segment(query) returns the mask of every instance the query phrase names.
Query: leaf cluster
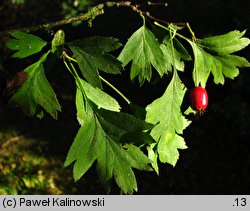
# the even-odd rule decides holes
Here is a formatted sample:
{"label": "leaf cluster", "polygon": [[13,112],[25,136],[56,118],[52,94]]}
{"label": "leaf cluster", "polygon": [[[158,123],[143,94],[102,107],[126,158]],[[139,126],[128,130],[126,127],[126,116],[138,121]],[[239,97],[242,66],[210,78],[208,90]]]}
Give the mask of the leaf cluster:
{"label": "leaf cluster", "polygon": [[[74,79],[76,90],[75,94],[76,116],[79,123],[79,130],[69,150],[65,163],[65,167],[73,163],[73,178],[78,181],[95,163],[100,181],[108,186],[114,178],[118,186],[127,194],[131,194],[138,189],[134,169],[159,172],[158,162],[167,163],[175,166],[179,157],[179,150],[188,148],[183,137],[183,132],[191,122],[185,115],[181,109],[187,89],[179,76],[179,71],[186,71],[185,62],[192,61],[192,56],[185,48],[181,41],[187,41],[191,46],[194,59],[193,78],[195,86],[201,86],[205,87],[209,76],[213,75],[215,84],[225,84],[225,78],[233,79],[240,73],[238,68],[250,66],[249,62],[244,58],[234,54],[249,45],[250,40],[244,36],[245,32],[233,31],[226,34],[202,39],[195,38],[191,30],[192,39],[182,36],[179,31],[183,29],[172,25],[166,27],[156,23],[157,27],[153,31],[147,27],[143,18],[144,22],[142,26],[132,34],[122,49],[118,57],[113,56],[112,52],[122,47],[122,45],[117,38],[94,36],[65,43],[65,34],[61,29],[56,33],[52,41],[45,41],[37,36],[18,31],[11,33],[12,38],[7,45],[10,49],[16,51],[12,56],[18,58],[24,58],[40,52],[43,56],[24,70],[28,77],[17,92],[11,97],[10,102],[18,105],[29,115],[35,115],[42,119],[44,110],[56,119],[61,107],[56,95],[45,74],[44,64],[49,56],[54,54],[56,58],[63,59],[66,68]],[[102,73],[109,74],[121,74],[130,64],[130,77],[132,81],[138,79],[141,86],[146,82],[150,82],[154,70],[161,77],[166,74],[171,80],[162,96],[145,107],[145,118],[141,119],[134,115],[122,112],[118,101],[103,90],[103,82],[108,85],[130,103],[120,91],[102,77]],[[49,50],[44,53],[44,47],[50,45]],[[194,112],[189,107],[188,111]],[[158,34],[161,30],[161,38]]]}

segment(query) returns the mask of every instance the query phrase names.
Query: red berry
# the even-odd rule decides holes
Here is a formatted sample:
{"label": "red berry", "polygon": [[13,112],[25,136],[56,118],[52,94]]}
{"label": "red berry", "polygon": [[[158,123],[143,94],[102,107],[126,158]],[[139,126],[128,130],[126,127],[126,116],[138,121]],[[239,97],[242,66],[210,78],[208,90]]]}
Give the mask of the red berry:
{"label": "red berry", "polygon": [[191,89],[190,94],[190,103],[192,108],[200,113],[202,113],[206,108],[208,104],[208,95],[206,89],[205,89],[202,87],[195,87]]}

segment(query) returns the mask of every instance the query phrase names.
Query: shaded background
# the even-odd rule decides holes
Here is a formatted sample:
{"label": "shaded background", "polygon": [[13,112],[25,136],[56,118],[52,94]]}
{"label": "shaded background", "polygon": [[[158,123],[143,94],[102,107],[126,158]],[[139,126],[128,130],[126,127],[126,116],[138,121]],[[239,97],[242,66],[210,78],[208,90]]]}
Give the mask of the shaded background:
{"label": "shaded background", "polygon": [[[249,194],[250,188],[250,76],[249,69],[240,69],[240,75],[234,80],[227,80],[224,86],[214,84],[211,76],[206,86],[209,94],[209,105],[206,112],[203,116],[194,118],[192,123],[183,133],[189,149],[180,151],[180,158],[175,168],[167,164],[160,164],[160,176],[150,172],[136,172],[139,191],[135,194]],[[48,116],[41,120],[27,117],[18,109],[10,108],[3,98],[0,103],[0,194],[106,194],[105,190],[96,182],[95,168],[92,168],[77,184],[72,180],[72,168],[63,169],[63,163],[71,143],[78,129],[78,124],[75,117],[74,98],[74,88],[70,77],[62,66],[57,65],[46,72],[48,78],[58,95],[63,111],[59,116],[58,121],[53,120]],[[154,16],[170,22],[189,22],[193,30],[198,38],[224,33],[235,29],[242,30],[250,28],[250,5],[248,0],[231,1],[213,0],[168,0],[168,7],[152,7],[142,4],[142,8],[150,12]],[[0,2],[0,31],[16,28],[35,25],[41,23],[58,20],[68,15],[73,15],[79,12],[77,8],[68,3],[73,1],[36,1],[26,0],[24,4],[12,4],[10,0]],[[78,26],[64,26],[67,41],[92,35],[113,36],[119,38],[123,44],[141,24],[141,18],[129,9],[123,8],[113,8],[106,10],[106,14],[95,19],[91,29],[84,23]],[[165,77],[160,81],[156,78],[153,85],[145,84],[141,89],[136,81],[130,84],[128,72],[120,76],[105,76],[135,103],[145,106],[162,95],[170,79]],[[5,47],[6,38],[1,36],[0,65],[0,89],[4,87],[5,81],[18,71],[24,68],[32,62],[29,58],[22,61],[10,58],[11,53]],[[181,76],[187,87],[193,87],[191,77],[192,66],[191,62]],[[52,39],[53,31],[45,32],[36,32],[45,39]],[[248,48],[239,53],[250,61],[250,52]],[[107,92],[118,98],[122,105],[122,100],[106,86]],[[111,194],[119,194],[119,190],[114,184]],[[83,10],[87,5],[81,4]],[[248,30],[245,36],[250,37]],[[132,1],[138,3],[146,1]]]}

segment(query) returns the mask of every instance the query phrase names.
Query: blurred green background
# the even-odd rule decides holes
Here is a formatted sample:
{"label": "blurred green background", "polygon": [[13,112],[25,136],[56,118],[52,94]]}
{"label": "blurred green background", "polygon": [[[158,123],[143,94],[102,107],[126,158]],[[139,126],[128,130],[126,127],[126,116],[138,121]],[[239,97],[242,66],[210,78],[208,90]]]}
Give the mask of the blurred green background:
{"label": "blurred green background", "polygon": [[[250,76],[249,69],[241,69],[241,75],[234,80],[227,80],[224,86],[214,84],[211,77],[206,87],[209,94],[209,105],[207,111],[203,116],[193,118],[193,123],[185,131],[184,136],[189,148],[180,152],[180,159],[175,168],[169,165],[161,165],[159,176],[151,172],[136,172],[139,190],[137,194],[249,194],[250,190]],[[12,109],[2,98],[0,102],[0,194],[105,194],[106,192],[98,182],[94,167],[78,182],[73,181],[71,168],[63,169],[63,163],[70,145],[78,129],[78,124],[75,117],[74,98],[74,90],[71,79],[62,66],[56,65],[46,73],[57,94],[63,109],[57,122],[47,116],[41,120],[25,116],[20,109]],[[170,22],[189,22],[197,37],[201,38],[205,36],[220,34],[236,29],[241,30],[250,28],[250,5],[248,0],[233,1],[213,0],[167,0],[168,7],[148,7],[144,1],[132,1],[136,3],[142,3],[142,9],[149,11],[154,16]],[[0,27],[1,31],[23,27],[31,26],[73,16],[86,10],[89,6],[104,1],[94,0],[33,1],[29,0],[2,0],[0,4]],[[67,41],[94,35],[113,36],[120,39],[123,45],[127,39],[141,24],[141,20],[139,16],[127,8],[113,8],[106,11],[106,15],[95,18],[92,29],[88,27],[87,23],[79,23],[72,26],[64,26]],[[110,81],[121,90],[134,102],[140,105],[145,106],[163,93],[170,78],[164,77],[162,81],[156,80],[153,86],[148,84],[140,88],[137,82],[131,83],[127,73],[121,76],[107,76]],[[6,37],[1,37],[0,52],[0,90],[1,92],[7,79],[30,64],[30,57],[22,61],[10,58],[11,52],[5,48]],[[187,87],[193,87],[191,76],[192,64],[190,63],[185,71],[181,76]],[[54,31],[40,31],[36,33],[47,40],[52,38]],[[249,47],[239,53],[250,61],[250,52]],[[120,194],[119,190],[114,184],[110,194]],[[110,94],[117,95],[105,87]],[[250,37],[248,30],[246,36]],[[128,87],[128,83],[132,85]]]}

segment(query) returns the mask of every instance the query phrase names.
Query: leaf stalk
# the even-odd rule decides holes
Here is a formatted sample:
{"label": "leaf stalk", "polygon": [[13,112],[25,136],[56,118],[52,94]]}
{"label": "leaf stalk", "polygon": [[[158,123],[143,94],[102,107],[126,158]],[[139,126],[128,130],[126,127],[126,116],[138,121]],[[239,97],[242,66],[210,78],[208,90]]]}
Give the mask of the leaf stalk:
{"label": "leaf stalk", "polygon": [[[73,73],[71,70],[68,65],[64,60],[64,62],[67,68],[70,72],[75,78],[78,77],[79,77],[75,68],[73,64],[71,63],[73,62],[78,63],[77,60],[71,57],[65,52],[63,54],[65,58],[69,60],[70,62],[70,64],[73,70]],[[131,104],[131,101],[120,91],[113,85],[108,81],[101,76],[99,74],[99,77],[101,80],[102,81],[111,88],[119,95],[129,104]]]}

